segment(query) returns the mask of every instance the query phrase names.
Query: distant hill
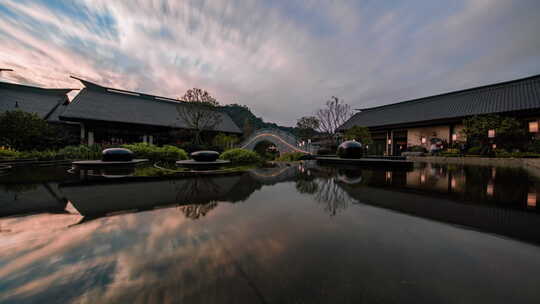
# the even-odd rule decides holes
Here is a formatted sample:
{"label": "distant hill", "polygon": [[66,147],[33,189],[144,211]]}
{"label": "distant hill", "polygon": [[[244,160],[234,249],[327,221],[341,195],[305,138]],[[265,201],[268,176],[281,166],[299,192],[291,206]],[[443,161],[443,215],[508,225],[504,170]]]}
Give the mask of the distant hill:
{"label": "distant hill", "polygon": [[293,127],[288,127],[277,125],[276,123],[266,122],[261,118],[254,115],[248,107],[244,105],[234,104],[230,104],[228,105],[220,106],[220,109],[224,112],[228,114],[240,129],[244,130],[244,124],[247,118],[250,121],[253,128],[255,130],[267,128],[276,128],[296,135],[298,130],[297,128]]}

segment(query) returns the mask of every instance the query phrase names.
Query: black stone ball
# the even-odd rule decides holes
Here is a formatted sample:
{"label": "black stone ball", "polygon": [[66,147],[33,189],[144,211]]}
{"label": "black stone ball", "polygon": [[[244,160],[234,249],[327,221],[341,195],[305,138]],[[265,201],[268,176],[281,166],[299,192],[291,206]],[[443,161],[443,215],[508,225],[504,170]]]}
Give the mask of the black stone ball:
{"label": "black stone ball", "polygon": [[363,147],[361,143],[356,141],[346,141],[339,145],[339,146],[337,150],[337,155],[341,158],[355,159],[362,158],[363,154]]}
{"label": "black stone ball", "polygon": [[192,153],[191,152],[191,156],[195,161],[204,162],[210,162],[215,161],[218,159],[219,155],[219,153],[215,151],[197,151]]}
{"label": "black stone ball", "polygon": [[122,161],[126,162],[128,161],[132,161],[134,157],[134,153],[131,150],[123,148],[110,148],[102,151],[102,161],[107,162],[118,161]]}

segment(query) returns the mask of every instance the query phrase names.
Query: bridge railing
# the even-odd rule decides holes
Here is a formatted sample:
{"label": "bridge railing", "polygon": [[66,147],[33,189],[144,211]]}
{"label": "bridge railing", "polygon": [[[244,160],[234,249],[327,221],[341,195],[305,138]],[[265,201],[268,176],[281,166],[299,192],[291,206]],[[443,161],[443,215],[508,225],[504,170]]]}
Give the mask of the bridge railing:
{"label": "bridge railing", "polygon": [[261,129],[257,130],[246,139],[239,144],[238,147],[244,147],[248,145],[258,136],[268,134],[279,137],[282,140],[291,146],[296,150],[305,152],[309,153],[313,153],[315,149],[315,146],[309,145],[304,145],[300,146],[299,143],[300,143],[298,138],[289,132],[283,131],[279,129],[270,128]]}

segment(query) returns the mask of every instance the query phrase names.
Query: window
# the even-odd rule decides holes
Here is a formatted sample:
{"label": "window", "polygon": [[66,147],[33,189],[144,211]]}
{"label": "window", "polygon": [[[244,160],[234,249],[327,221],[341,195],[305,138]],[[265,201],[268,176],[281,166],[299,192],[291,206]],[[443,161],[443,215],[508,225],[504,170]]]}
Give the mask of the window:
{"label": "window", "polygon": [[426,137],[421,137],[421,143],[424,144],[425,144],[427,140]]}
{"label": "window", "polygon": [[529,132],[532,133],[536,133],[538,132],[539,124],[538,126],[538,121],[532,121],[530,122],[529,123]]}
{"label": "window", "polygon": [[494,138],[495,136],[495,131],[494,129],[490,129],[489,131],[488,129],[488,138]]}

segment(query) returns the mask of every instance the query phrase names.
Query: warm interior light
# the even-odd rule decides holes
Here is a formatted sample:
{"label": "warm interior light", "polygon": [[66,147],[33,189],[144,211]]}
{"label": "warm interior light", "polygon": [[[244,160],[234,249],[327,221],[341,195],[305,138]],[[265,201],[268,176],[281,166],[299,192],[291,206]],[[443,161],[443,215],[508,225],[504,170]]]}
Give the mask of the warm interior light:
{"label": "warm interior light", "polygon": [[493,196],[494,192],[494,186],[492,182],[490,182],[487,186],[486,192],[488,196]]}
{"label": "warm interior light", "polygon": [[490,138],[494,138],[495,136],[495,131],[494,129],[490,129],[489,131],[488,129],[488,137]]}
{"label": "warm interior light", "polygon": [[538,121],[533,121],[529,122],[529,132],[534,133],[538,132],[539,124],[538,126]]}
{"label": "warm interior light", "polygon": [[451,187],[453,190],[456,186],[456,179],[452,177],[451,182]]}
{"label": "warm interior light", "polygon": [[495,144],[493,144],[492,147],[494,149],[496,149],[497,145]]}
{"label": "warm interior light", "polygon": [[393,172],[389,171],[387,172],[386,173],[386,180],[390,180],[392,177],[392,173]]}
{"label": "warm interior light", "polygon": [[420,182],[423,183],[425,183],[426,178],[425,174],[421,174],[420,178]]}
{"label": "warm interior light", "polygon": [[452,140],[455,141],[457,140],[457,134],[452,134]]}
{"label": "warm interior light", "polygon": [[389,145],[393,142],[392,141],[391,139],[388,139],[388,143]]}
{"label": "warm interior light", "polygon": [[530,192],[532,193],[528,193],[527,198],[527,206],[532,207],[536,207],[537,197],[536,193],[534,192]]}
{"label": "warm interior light", "polygon": [[421,143],[424,144],[426,143],[426,137],[421,137]]}

